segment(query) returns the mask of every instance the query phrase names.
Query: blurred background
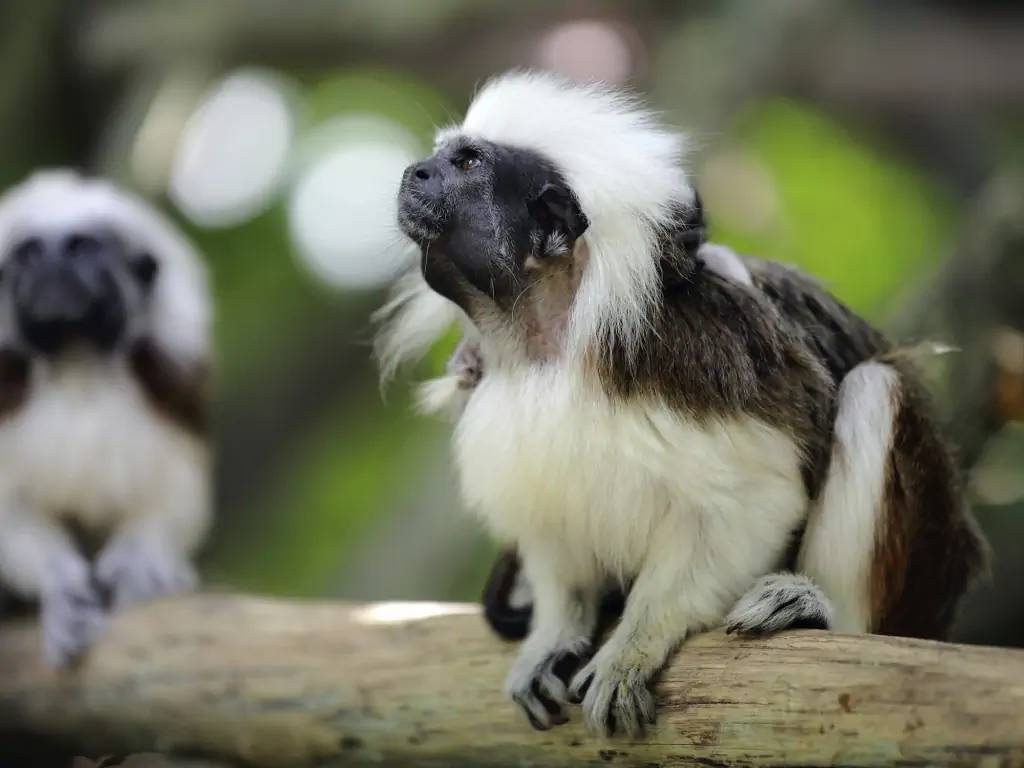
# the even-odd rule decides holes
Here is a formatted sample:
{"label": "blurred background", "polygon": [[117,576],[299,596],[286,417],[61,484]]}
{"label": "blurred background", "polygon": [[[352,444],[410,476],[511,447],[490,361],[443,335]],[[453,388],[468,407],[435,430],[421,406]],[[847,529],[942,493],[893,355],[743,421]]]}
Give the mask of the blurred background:
{"label": "blurred background", "polygon": [[0,5],[0,181],[5,188],[39,166],[70,165],[111,177],[153,199],[187,230],[206,256],[215,289],[218,353],[218,524],[202,561],[208,580],[218,586],[292,596],[470,599],[477,597],[495,550],[460,506],[449,459],[447,425],[413,415],[408,398],[411,379],[441,368],[454,340],[441,344],[422,367],[382,395],[370,357],[370,316],[391,277],[411,257],[394,223],[394,195],[402,168],[429,148],[434,127],[457,120],[477,83],[509,67],[539,67],[635,87],[694,138],[693,172],[710,217],[713,237],[742,251],[798,264],[819,276],[840,297],[907,342],[935,338],[962,350],[932,362],[928,372],[969,477],[969,493],[997,554],[991,578],[965,604],[958,639],[1024,646],[1024,49],[1024,10],[1011,2],[841,2],[837,0],[569,2],[418,0],[4,0]]}

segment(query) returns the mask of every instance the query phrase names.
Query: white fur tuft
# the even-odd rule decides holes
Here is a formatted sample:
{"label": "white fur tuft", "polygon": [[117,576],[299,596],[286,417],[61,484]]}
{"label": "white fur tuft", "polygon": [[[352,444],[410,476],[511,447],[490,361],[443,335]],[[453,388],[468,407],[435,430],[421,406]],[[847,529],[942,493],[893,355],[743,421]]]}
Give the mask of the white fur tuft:
{"label": "white fur tuft", "polygon": [[454,304],[430,289],[418,269],[407,273],[398,280],[388,302],[374,314],[373,321],[380,326],[375,342],[375,353],[380,368],[382,381],[389,381],[402,364],[419,360],[459,317],[459,310]]}
{"label": "white fur tuft", "polygon": [[471,392],[461,385],[459,377],[453,373],[431,379],[420,384],[416,391],[416,405],[419,412],[425,415],[447,415],[454,419],[458,417],[465,406]]}
{"label": "white fur tuft", "polygon": [[700,246],[698,254],[710,271],[737,284],[749,287],[753,286],[753,281],[750,271],[740,256],[730,249],[722,245],[706,243]]}

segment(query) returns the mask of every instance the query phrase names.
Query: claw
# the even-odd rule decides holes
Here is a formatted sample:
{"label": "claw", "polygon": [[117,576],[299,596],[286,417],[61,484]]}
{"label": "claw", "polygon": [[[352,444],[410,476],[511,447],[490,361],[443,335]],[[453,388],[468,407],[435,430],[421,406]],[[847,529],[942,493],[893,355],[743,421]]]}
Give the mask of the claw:
{"label": "claw", "polygon": [[654,699],[647,687],[645,673],[638,667],[629,666],[623,667],[610,661],[595,659],[577,674],[570,688],[570,696],[578,700],[582,699],[585,724],[590,732],[603,736],[611,736],[618,730],[633,738],[641,736],[648,725],[654,724],[656,715]]}
{"label": "claw", "polygon": [[534,729],[542,731],[548,730],[552,724],[550,714],[537,697],[530,694],[513,694],[512,698],[523,710],[527,716],[530,724]]}
{"label": "claw", "polygon": [[579,657],[571,652],[565,651],[556,651],[547,655],[539,662],[532,662],[527,659],[521,661],[513,668],[506,686],[511,698],[525,713],[532,726],[539,730],[546,730],[551,727],[566,723],[569,719],[565,709],[569,702],[569,694],[565,683],[562,678],[570,665],[566,660],[567,656]]}
{"label": "claw", "polygon": [[591,669],[586,675],[580,676],[579,674],[574,679],[571,687],[569,691],[569,700],[573,703],[577,704],[582,703],[593,680],[594,673]]}
{"label": "claw", "polygon": [[42,594],[40,618],[42,627],[44,657],[49,665],[57,668],[69,666],[78,660],[93,644],[104,629],[107,617],[103,597],[89,576],[87,568],[84,563],[69,560],[52,569],[52,581]]}

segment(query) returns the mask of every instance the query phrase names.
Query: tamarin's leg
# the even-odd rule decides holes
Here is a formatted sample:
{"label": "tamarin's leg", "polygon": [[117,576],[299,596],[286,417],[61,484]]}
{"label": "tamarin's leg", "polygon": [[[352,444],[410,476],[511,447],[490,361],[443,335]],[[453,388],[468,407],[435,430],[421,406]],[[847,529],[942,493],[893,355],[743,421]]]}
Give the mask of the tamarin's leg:
{"label": "tamarin's leg", "polygon": [[870,361],[854,368],[841,382],[831,463],[825,486],[809,517],[797,561],[798,574],[779,574],[763,579],[739,601],[726,622],[730,630],[753,634],[800,626],[825,626],[843,632],[866,632],[940,638],[947,634],[957,600],[984,559],[984,544],[969,515],[958,484],[956,468],[928,412],[923,398],[897,364]]}
{"label": "tamarin's leg", "polygon": [[894,424],[900,396],[899,373],[888,365],[871,362],[854,367],[840,385],[830,468],[822,492],[810,513],[797,560],[799,574],[773,574],[758,581],[736,605],[726,620],[727,630],[754,635],[798,626],[819,626],[850,632],[870,631],[870,574],[877,532],[884,513],[886,471],[893,442]]}
{"label": "tamarin's leg", "polygon": [[864,363],[853,370],[842,383],[832,468],[818,509],[811,516],[797,566],[817,581],[831,598],[836,610],[836,629],[930,638],[945,638],[953,620],[956,603],[985,561],[985,545],[972,519],[961,490],[956,467],[914,379],[904,374],[899,364],[875,363]]}
{"label": "tamarin's leg", "polygon": [[[482,594],[482,601],[485,618],[492,629],[502,638],[508,640],[518,640],[524,638],[529,630],[533,609],[533,589],[522,568],[522,564],[515,550],[510,548],[500,554],[492,569]],[[597,628],[598,635],[622,614],[626,595],[620,586],[610,585],[604,589],[601,596]]]}
{"label": "tamarin's leg", "polygon": [[72,661],[91,645],[102,630],[106,616],[102,596],[92,577],[89,563],[79,552],[65,530],[55,521],[15,502],[9,502],[0,511],[0,582],[17,596],[39,602],[45,658],[51,665],[62,666]]}
{"label": "tamarin's leg", "polygon": [[[903,569],[903,563],[877,564],[880,537],[886,536],[890,517],[895,511],[888,497],[889,473],[892,465],[897,416],[900,410],[902,395],[900,376],[896,369],[884,363],[870,362],[855,367],[841,382],[829,473],[817,504],[810,514],[797,562],[798,569],[815,580],[829,597],[834,609],[833,629],[845,632],[867,632],[872,630],[872,575],[876,566]],[[933,480],[941,484],[949,481],[940,477]]]}
{"label": "tamarin's leg", "polygon": [[[582,700],[585,724],[590,731],[602,734],[618,731],[636,738],[654,719],[654,701],[648,686],[651,679],[662,667],[670,652],[690,634],[718,624],[737,596],[763,572],[773,566],[774,553],[785,545],[789,531],[776,523],[783,512],[795,518],[801,509],[798,486],[786,483],[790,496],[776,496],[777,506],[752,524],[744,508],[695,510],[693,514],[667,514],[651,533],[649,548],[641,566],[631,584],[620,621],[590,661],[576,673],[569,688],[571,697]],[[749,545],[736,546],[736,529],[760,525],[757,534],[748,539]]]}
{"label": "tamarin's leg", "polygon": [[123,522],[99,553],[95,566],[96,579],[109,591],[113,606],[119,608],[192,589],[199,583],[190,557],[206,533],[210,516],[208,488],[206,481],[205,456],[201,451],[180,455],[174,463],[169,462],[162,470],[173,474],[173,481],[164,481],[161,486],[175,488],[175,495],[153,494],[135,516]]}
{"label": "tamarin's leg", "polygon": [[535,542],[522,548],[523,571],[532,587],[534,599],[532,606],[529,633],[519,650],[519,655],[506,680],[506,692],[523,710],[534,727],[541,730],[566,722],[568,697],[565,679],[589,650],[597,619],[599,592],[596,580],[590,570],[568,562],[548,543]]}

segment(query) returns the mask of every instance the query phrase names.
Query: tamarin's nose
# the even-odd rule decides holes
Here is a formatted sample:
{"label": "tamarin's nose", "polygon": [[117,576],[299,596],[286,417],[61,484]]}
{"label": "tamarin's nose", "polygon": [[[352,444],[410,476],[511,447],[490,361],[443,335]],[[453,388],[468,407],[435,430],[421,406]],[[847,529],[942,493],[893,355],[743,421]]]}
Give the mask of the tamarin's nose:
{"label": "tamarin's nose", "polygon": [[423,181],[429,180],[434,174],[435,168],[434,170],[428,160],[415,165],[413,174],[416,179]]}
{"label": "tamarin's nose", "polygon": [[432,158],[410,166],[407,173],[408,186],[429,199],[439,198],[442,193],[442,174],[435,160]]}

